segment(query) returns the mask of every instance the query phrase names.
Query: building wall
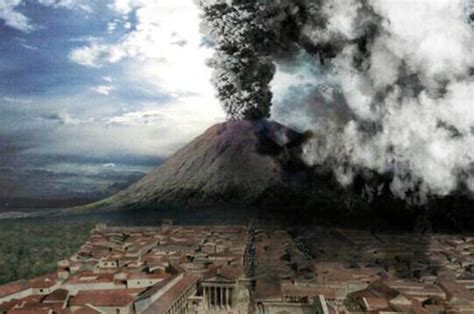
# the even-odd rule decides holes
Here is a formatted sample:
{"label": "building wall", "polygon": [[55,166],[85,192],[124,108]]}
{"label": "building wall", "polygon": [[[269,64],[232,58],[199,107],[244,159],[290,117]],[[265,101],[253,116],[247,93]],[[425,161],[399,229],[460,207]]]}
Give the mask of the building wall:
{"label": "building wall", "polygon": [[75,284],[67,284],[62,287],[67,290],[68,290],[72,293],[70,294],[75,294],[80,290],[101,290],[116,289],[120,289],[124,287],[120,286],[117,286],[112,282],[110,283],[95,283]]}
{"label": "building wall", "polygon": [[3,297],[0,298],[0,304],[10,301],[14,299],[18,299],[27,297],[33,294],[33,289],[30,288],[16,293]]}
{"label": "building wall", "polygon": [[131,289],[136,288],[140,288],[149,287],[154,285],[162,281],[164,279],[148,279],[145,278],[141,279],[133,279],[127,280],[127,288]]}
{"label": "building wall", "polygon": [[129,314],[133,313],[133,303],[128,306],[124,307],[95,307],[100,311],[101,311],[105,314]]}
{"label": "building wall", "polygon": [[58,282],[53,286],[49,288],[36,288],[32,289],[32,294],[42,295],[46,295],[51,293],[55,290],[59,288],[61,284]]}
{"label": "building wall", "polygon": [[290,303],[286,303],[282,302],[278,303],[275,303],[264,303],[262,307],[257,308],[257,314],[281,314],[285,313],[292,314],[313,314],[318,313],[314,311],[313,306],[308,304]]}

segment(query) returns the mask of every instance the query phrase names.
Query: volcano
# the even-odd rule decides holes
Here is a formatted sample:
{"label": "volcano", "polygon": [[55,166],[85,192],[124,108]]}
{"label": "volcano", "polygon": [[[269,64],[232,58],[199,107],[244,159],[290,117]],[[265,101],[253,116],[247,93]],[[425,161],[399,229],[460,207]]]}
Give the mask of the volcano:
{"label": "volcano", "polygon": [[308,169],[299,158],[302,144],[308,136],[275,122],[264,120],[249,121],[231,120],[224,123],[214,125],[140,180],[126,189],[111,197],[92,206],[112,209],[117,208],[148,207],[166,203],[199,204],[214,203],[239,204],[255,204],[272,195],[291,195],[300,191],[308,182]]}
{"label": "volcano", "polygon": [[162,205],[208,206],[222,209],[231,207],[238,208],[248,207],[269,210],[272,214],[278,211],[293,213],[301,210],[310,212],[313,217],[324,217],[325,221],[347,221],[352,224],[356,221],[365,221],[371,225],[377,225],[379,218],[399,226],[410,226],[424,220],[428,214],[434,222],[439,221],[444,227],[448,218],[452,221],[451,225],[456,227],[462,225],[474,226],[473,199],[462,194],[439,198],[431,198],[425,203],[418,207],[394,196],[390,190],[390,175],[381,175],[369,170],[363,171],[355,177],[352,185],[343,187],[339,184],[330,167],[324,165],[308,167],[301,158],[305,144],[314,134],[298,132],[279,123],[267,120],[230,120],[211,127],[140,180],[124,190],[104,200],[88,205],[64,210],[66,213],[96,210],[160,209]]}

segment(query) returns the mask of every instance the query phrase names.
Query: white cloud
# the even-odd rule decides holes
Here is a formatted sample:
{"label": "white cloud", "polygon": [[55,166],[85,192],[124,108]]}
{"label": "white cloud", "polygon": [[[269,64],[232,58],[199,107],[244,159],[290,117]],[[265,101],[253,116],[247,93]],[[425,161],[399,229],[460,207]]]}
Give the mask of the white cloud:
{"label": "white cloud", "polygon": [[394,55],[406,62],[417,71],[424,73],[427,84],[436,84],[435,80],[451,80],[460,75],[466,75],[474,61],[474,55],[473,51],[474,33],[471,26],[466,22],[464,0],[420,0],[416,1],[406,0],[396,1],[370,0],[376,11],[386,19],[385,27],[391,36],[384,37],[384,44]]}
{"label": "white cloud", "polygon": [[[472,107],[474,96],[474,79],[469,72],[474,66],[474,33],[465,16],[465,0],[402,0],[398,1],[370,0],[373,10],[383,18],[383,30],[378,33],[371,49],[370,66],[367,73],[354,68],[353,61],[355,46],[349,44],[333,62],[345,97],[355,118],[348,123],[331,125],[332,121],[315,127],[328,137],[324,140],[318,139],[308,148],[306,156],[311,163],[321,163],[329,157],[358,166],[369,168],[383,173],[392,172],[395,177],[391,187],[392,191],[403,198],[410,189],[418,188],[422,194],[432,193],[446,195],[456,188],[461,181],[472,190],[474,155],[474,115]],[[408,75],[420,79],[421,92],[417,95],[415,83],[406,79]],[[372,121],[379,131],[368,131],[362,126]],[[353,20],[353,13],[347,13],[346,20]]]}
{"label": "white cloud", "polygon": [[209,118],[216,115],[213,111],[198,110],[194,108],[203,104],[196,102],[174,102],[167,105],[149,103],[147,107],[133,111],[93,120],[82,117],[60,114],[44,118],[56,123],[55,127],[50,129],[50,135],[55,140],[29,150],[30,153],[38,153],[73,154],[89,156],[129,155],[136,156],[158,156],[165,157],[170,155],[201,133],[212,124],[221,121],[217,119],[212,120]]}
{"label": "white cloud", "polygon": [[[204,63],[213,54],[210,48],[202,45],[202,36],[199,30],[200,22],[199,11],[192,1],[176,1],[172,0],[150,1],[141,0],[135,1],[117,0],[109,7],[119,14],[123,14],[122,22],[127,23],[125,16],[135,9],[136,20],[134,29],[114,43],[94,41],[76,49],[70,53],[70,60],[81,65],[93,68],[99,68],[107,64],[122,62],[123,75],[129,83],[139,86],[151,86],[156,90],[172,96],[172,102],[149,107],[146,111],[141,110],[114,117],[108,120],[109,125],[133,128],[140,126],[149,128],[150,132],[159,128],[163,135],[153,141],[165,143],[167,148],[172,143],[182,142],[190,139],[211,124],[224,119],[225,116],[215,96],[215,92],[211,82],[211,69]],[[100,88],[104,95],[107,90]]]}
{"label": "white cloud", "polygon": [[[35,30],[36,26],[32,23],[30,19],[22,13],[18,11],[18,8],[25,4],[25,1],[21,0],[0,0],[0,20],[4,21],[5,25],[23,32],[30,32]],[[92,8],[88,5],[89,0],[37,0],[38,3],[44,6],[52,7],[56,8],[75,9],[79,9],[90,12]]]}
{"label": "white cloud", "polygon": [[117,23],[115,22],[109,22],[107,25],[107,30],[109,33],[113,33],[115,31],[117,27]]}
{"label": "white cloud", "polygon": [[3,96],[3,100],[10,103],[21,104],[28,104],[32,103],[32,100],[28,99],[17,98],[5,96],[4,98]]}
{"label": "white cloud", "polygon": [[80,9],[89,12],[92,10],[89,4],[89,0],[38,0],[38,1],[41,5],[54,7],[55,8],[77,9]]}
{"label": "white cloud", "polygon": [[115,87],[110,85],[100,85],[92,88],[97,93],[103,95],[109,95],[114,89],[115,91]]}
{"label": "white cloud", "polygon": [[110,6],[113,10],[121,14],[127,14],[131,12],[133,8],[137,5],[139,1],[127,0],[115,0]]}
{"label": "white cloud", "polygon": [[72,61],[81,65],[91,67],[98,68],[102,66],[104,62],[113,63],[121,60],[126,56],[126,52],[121,49],[120,47],[93,42],[86,46],[74,50],[70,53],[69,57]]}
{"label": "white cloud", "polygon": [[151,79],[162,88],[172,92],[210,92],[211,88],[209,81],[211,71],[205,64],[205,60],[212,55],[211,49],[202,45],[202,39],[199,29],[200,22],[198,9],[191,1],[177,2],[172,0],[152,1],[127,1],[117,0],[112,7],[119,13],[126,13],[135,8],[137,18],[136,29],[125,36],[118,42],[111,44],[100,43],[94,42],[74,50],[70,53],[70,59],[79,64],[91,67],[99,67],[107,63],[115,63],[127,58],[143,61],[147,65],[138,72],[145,71],[145,76]]}
{"label": "white cloud", "polygon": [[6,25],[15,29],[25,32],[29,32],[33,30],[34,26],[30,24],[30,20],[23,14],[17,11],[17,7],[22,4],[22,0],[0,0],[0,20],[4,21]]}

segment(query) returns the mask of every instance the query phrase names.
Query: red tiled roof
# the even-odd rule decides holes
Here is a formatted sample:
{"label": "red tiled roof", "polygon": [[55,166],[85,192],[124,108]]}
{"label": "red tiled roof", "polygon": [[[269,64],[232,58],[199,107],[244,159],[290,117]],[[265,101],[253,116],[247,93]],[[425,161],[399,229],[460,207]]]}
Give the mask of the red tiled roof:
{"label": "red tiled roof", "polygon": [[97,290],[93,291],[81,291],[72,299],[70,304],[73,306],[87,305],[88,304],[95,306],[107,307],[111,307],[115,306],[122,307],[131,304],[134,300],[133,296],[126,290]]}
{"label": "red tiled roof", "polygon": [[171,275],[171,274],[163,272],[159,273],[145,273],[141,272],[143,273],[127,273],[127,279],[165,279],[172,276]]}
{"label": "red tiled roof", "polygon": [[447,295],[447,299],[450,300],[454,298],[460,299],[464,299],[473,302],[474,300],[474,292],[468,290],[462,285],[458,283],[453,280],[447,279],[440,279],[437,283],[438,286],[445,291]]}
{"label": "red tiled roof", "polygon": [[170,277],[146,289],[138,296],[137,301],[140,300],[144,299],[149,298],[167,285],[177,277]]}
{"label": "red tiled roof", "polygon": [[369,311],[380,309],[388,309],[389,307],[387,300],[383,299],[384,298],[370,297],[365,297],[367,298],[363,298],[365,304],[367,308],[367,310],[371,310]]}
{"label": "red tiled roof", "polygon": [[31,304],[35,304],[40,303],[41,297],[43,296],[36,295],[32,295],[27,297],[19,299],[15,299],[8,302],[2,304],[1,306],[8,311],[9,310],[20,307],[22,308],[26,305]]}
{"label": "red tiled roof", "polygon": [[96,283],[113,282],[114,280],[114,274],[110,273],[95,273],[88,271],[85,271],[78,273],[71,276],[65,283],[66,284],[75,284],[92,283]]}
{"label": "red tiled roof", "polygon": [[58,289],[43,298],[42,302],[46,303],[50,303],[63,302],[67,299],[69,293],[67,290],[63,289]]}
{"label": "red tiled roof", "polygon": [[52,304],[32,303],[27,303],[29,304],[25,304],[20,308],[16,308],[9,311],[8,314],[12,313],[13,314],[24,314],[22,313],[37,314],[48,313],[52,312],[57,313],[61,313],[64,309],[62,308],[62,304]]}
{"label": "red tiled roof", "polygon": [[57,282],[57,273],[52,273],[54,274],[49,274],[39,277],[32,279],[29,281],[32,288],[42,289],[42,288],[46,289],[51,287],[55,285]]}
{"label": "red tiled roof", "polygon": [[34,309],[36,310],[28,309],[15,309],[7,312],[7,314],[48,314],[50,313],[50,309],[46,309],[48,308],[44,309]]}
{"label": "red tiled roof", "polygon": [[159,298],[152,304],[142,313],[146,314],[158,314],[165,313],[174,303],[179,295],[198,281],[197,277],[190,275],[184,275],[182,279],[181,279],[176,283]]}
{"label": "red tiled roof", "polygon": [[26,290],[31,287],[30,286],[28,282],[24,280],[20,280],[15,282],[0,286],[0,297],[5,297],[22,291]]}
{"label": "red tiled roof", "polygon": [[73,312],[75,314],[99,314],[102,313],[88,306],[84,306]]}

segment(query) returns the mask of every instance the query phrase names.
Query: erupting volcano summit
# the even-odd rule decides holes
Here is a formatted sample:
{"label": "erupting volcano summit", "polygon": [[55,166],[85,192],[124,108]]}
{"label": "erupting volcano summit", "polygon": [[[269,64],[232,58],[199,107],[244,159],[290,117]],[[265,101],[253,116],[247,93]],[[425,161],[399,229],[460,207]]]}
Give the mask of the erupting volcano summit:
{"label": "erupting volcano summit", "polygon": [[276,122],[261,120],[252,121],[242,120],[230,120],[230,121],[212,126],[203,134],[175,154],[145,177],[125,190],[97,204],[101,207],[113,208],[140,207],[169,202],[199,203],[216,202],[247,204],[257,202],[264,194],[283,189],[289,191],[301,189],[308,179],[307,169],[297,156],[305,136]]}

